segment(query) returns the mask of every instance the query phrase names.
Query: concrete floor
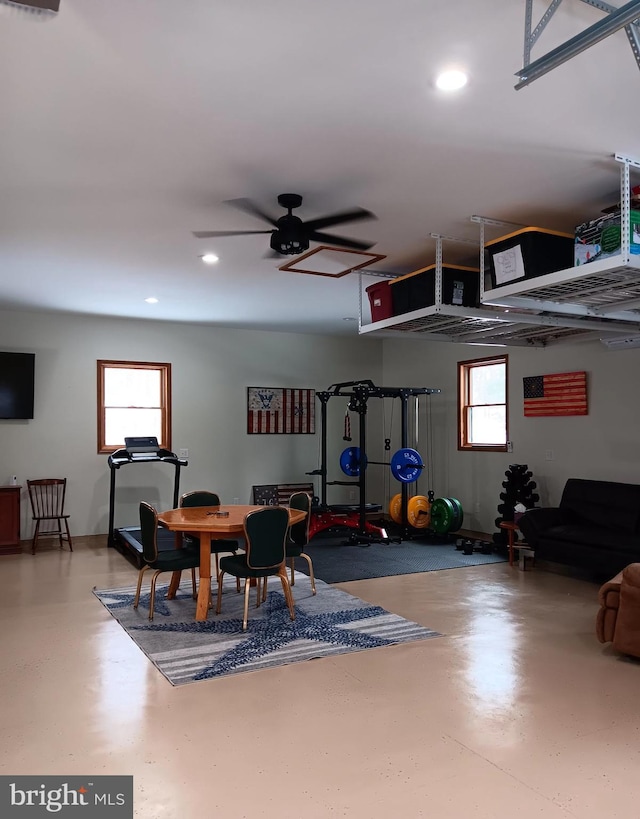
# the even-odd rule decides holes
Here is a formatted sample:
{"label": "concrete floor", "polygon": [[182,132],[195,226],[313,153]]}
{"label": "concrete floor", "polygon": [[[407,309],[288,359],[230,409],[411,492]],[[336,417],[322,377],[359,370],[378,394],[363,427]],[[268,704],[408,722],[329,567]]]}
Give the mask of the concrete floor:
{"label": "concrete floor", "polygon": [[537,569],[525,572],[499,564],[345,583],[343,590],[447,635],[441,638],[360,652],[172,688],[91,593],[92,589],[132,584],[137,572],[121,554],[105,547],[106,537],[76,538],[74,554],[46,544],[39,553],[1,557],[2,609],[2,774],[134,774],[135,815],[147,819],[189,819],[202,816],[303,818],[341,816],[500,819],[595,819],[637,816],[640,810],[640,662],[621,658],[595,640],[598,585]]}

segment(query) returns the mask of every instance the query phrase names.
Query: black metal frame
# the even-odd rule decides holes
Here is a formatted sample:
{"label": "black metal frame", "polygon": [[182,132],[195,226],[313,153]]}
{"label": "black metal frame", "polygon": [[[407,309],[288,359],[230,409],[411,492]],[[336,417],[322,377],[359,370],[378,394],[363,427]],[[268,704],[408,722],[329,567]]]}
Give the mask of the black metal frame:
{"label": "black metal frame", "polygon": [[[322,507],[326,507],[327,485],[338,485],[359,486],[359,529],[357,533],[358,539],[368,542],[374,539],[365,529],[366,517],[366,470],[363,463],[366,457],[366,423],[367,405],[370,398],[400,398],[402,407],[401,416],[401,447],[406,448],[408,444],[408,400],[413,396],[437,394],[441,392],[439,388],[416,387],[405,387],[393,388],[376,386],[370,379],[333,384],[325,391],[317,391],[316,396],[321,402],[321,468],[309,474],[319,474],[321,478],[321,488],[320,501]],[[327,406],[330,399],[337,396],[349,397],[348,410],[358,413],[359,423],[359,450],[360,456],[358,481],[327,481]],[[410,533],[407,519],[408,483],[401,483],[402,510],[401,537],[408,537]]]}

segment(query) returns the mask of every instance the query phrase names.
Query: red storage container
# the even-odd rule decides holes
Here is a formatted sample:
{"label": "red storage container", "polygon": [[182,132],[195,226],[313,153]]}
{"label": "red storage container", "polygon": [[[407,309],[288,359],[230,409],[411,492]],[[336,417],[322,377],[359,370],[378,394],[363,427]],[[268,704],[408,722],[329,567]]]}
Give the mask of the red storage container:
{"label": "red storage container", "polygon": [[372,322],[380,321],[392,317],[393,313],[392,294],[389,285],[389,280],[386,279],[368,286],[366,290],[369,299],[372,319]]}

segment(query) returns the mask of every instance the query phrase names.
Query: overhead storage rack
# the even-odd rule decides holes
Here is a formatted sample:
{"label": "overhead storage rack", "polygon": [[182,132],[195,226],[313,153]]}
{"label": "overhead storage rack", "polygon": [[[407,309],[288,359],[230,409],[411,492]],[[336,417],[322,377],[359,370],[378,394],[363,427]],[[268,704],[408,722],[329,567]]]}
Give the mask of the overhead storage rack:
{"label": "overhead storage rack", "polygon": [[[617,154],[614,159],[620,163],[621,248],[618,254],[552,273],[499,286],[481,292],[481,300],[484,305],[488,305],[532,310],[570,316],[606,318],[624,322],[640,322],[640,256],[630,253],[630,168],[640,169],[640,161]],[[481,257],[484,250],[484,230],[481,234]],[[483,222],[482,217],[471,217],[476,221]],[[629,326],[622,331],[629,332]]]}
{"label": "overhead storage rack", "polygon": [[[613,338],[638,333],[640,326],[640,257],[630,254],[630,167],[640,168],[639,161],[616,154],[614,159],[621,163],[621,253],[615,256],[486,290],[484,286],[484,225],[488,223],[498,225],[510,224],[477,217],[471,219],[481,224],[479,290],[479,307],[465,307],[442,302],[442,240],[470,243],[466,239],[430,234],[436,239],[435,302],[430,306],[371,322],[363,321],[363,288],[361,275],[359,333],[466,343],[541,347],[561,343]],[[380,274],[381,277],[391,278],[390,274]]]}

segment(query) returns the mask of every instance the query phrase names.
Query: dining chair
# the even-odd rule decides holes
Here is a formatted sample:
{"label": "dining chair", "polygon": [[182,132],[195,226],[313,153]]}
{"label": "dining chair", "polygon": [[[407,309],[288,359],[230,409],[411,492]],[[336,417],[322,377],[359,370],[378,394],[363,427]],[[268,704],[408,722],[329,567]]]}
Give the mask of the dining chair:
{"label": "dining chair", "polygon": [[[69,514],[65,514],[64,509],[66,490],[66,478],[51,478],[49,479],[27,480],[27,485],[32,511],[32,518],[35,522],[35,528],[32,543],[32,554],[35,554],[38,539],[42,536],[58,536],[60,548],[63,548],[63,540],[68,541],[70,552],[73,548],[68,522]],[[55,521],[57,528],[41,532],[41,523]],[[63,533],[63,523],[65,528]]]}
{"label": "dining chair", "polygon": [[[243,621],[241,630],[246,631],[248,623],[248,606],[251,580],[258,580],[277,575],[280,579],[291,620],[295,619],[294,603],[287,575],[285,560],[285,542],[289,525],[289,512],[287,508],[276,506],[267,507],[247,513],[244,520],[245,553],[221,558],[218,579],[218,588],[216,614],[220,614],[221,610],[223,579],[225,573],[245,580]],[[257,588],[257,605],[260,606],[260,588]]]}
{"label": "dining chair", "polygon": [[292,587],[295,583],[295,574],[294,565],[296,557],[303,558],[308,564],[312,594],[316,595],[316,588],[312,561],[310,556],[303,551],[309,541],[309,530],[311,515],[311,496],[304,491],[291,494],[288,507],[307,512],[304,520],[290,526],[286,546],[286,557],[290,567],[290,583]]}
{"label": "dining chair", "polygon": [[[185,493],[180,497],[179,507],[197,507],[220,506],[220,499],[217,494],[206,490],[198,490]],[[232,552],[234,555],[240,547],[237,540],[227,539],[211,539],[211,551],[215,556],[216,578],[219,572],[219,553]],[[190,533],[185,535],[185,540],[187,544],[199,548],[199,537]]]}
{"label": "dining chair", "polygon": [[154,610],[156,581],[159,574],[166,572],[181,571],[185,569],[191,569],[192,584],[192,595],[195,600],[197,596],[195,569],[199,567],[199,550],[191,546],[180,548],[159,551],[157,541],[158,517],[156,509],[146,502],[141,502],[139,506],[143,566],[139,569],[137,589],[133,606],[137,610],[139,601],[144,573],[149,569],[155,570],[151,580],[149,612],[149,620],[153,620]]}

